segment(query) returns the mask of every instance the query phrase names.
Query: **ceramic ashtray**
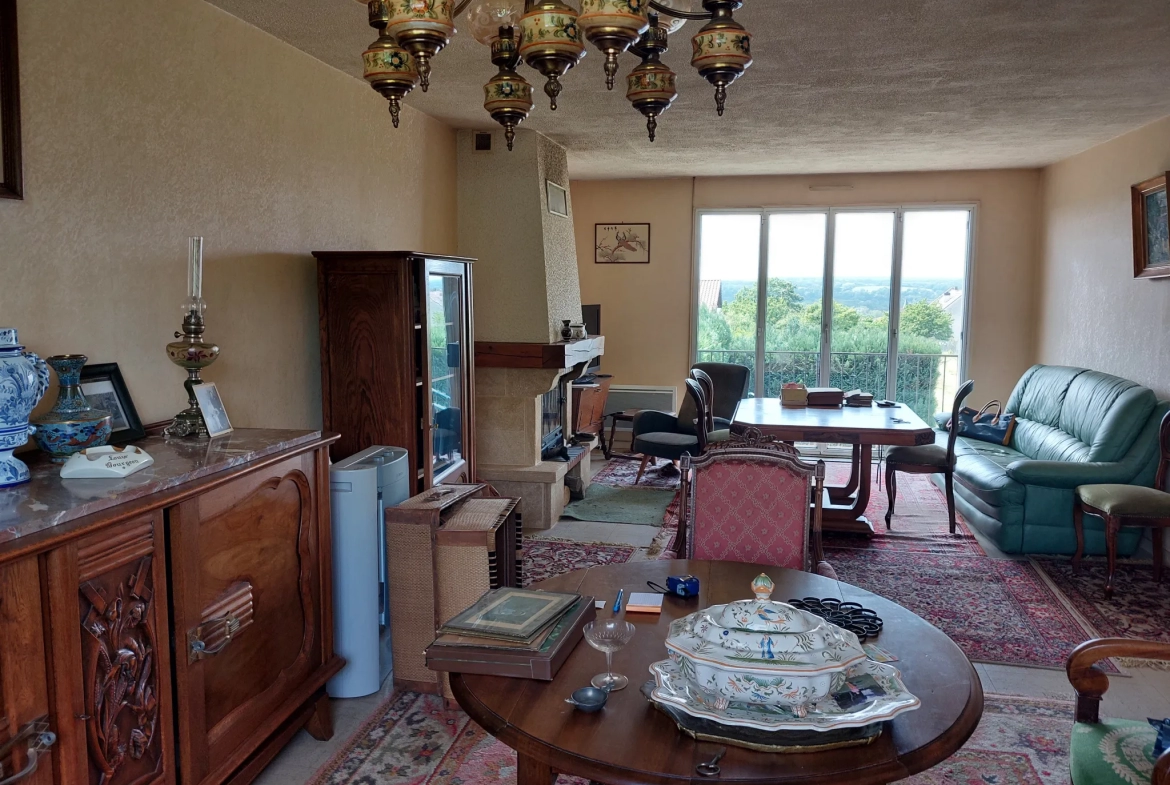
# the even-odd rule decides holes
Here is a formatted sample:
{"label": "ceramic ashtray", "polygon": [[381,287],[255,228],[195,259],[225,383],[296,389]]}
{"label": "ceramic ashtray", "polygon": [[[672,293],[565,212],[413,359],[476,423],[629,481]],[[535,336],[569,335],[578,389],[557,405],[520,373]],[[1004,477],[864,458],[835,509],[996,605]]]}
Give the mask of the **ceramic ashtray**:
{"label": "ceramic ashtray", "polygon": [[566,702],[572,704],[576,709],[585,713],[593,713],[599,711],[606,703],[608,696],[608,691],[589,686],[576,690]]}

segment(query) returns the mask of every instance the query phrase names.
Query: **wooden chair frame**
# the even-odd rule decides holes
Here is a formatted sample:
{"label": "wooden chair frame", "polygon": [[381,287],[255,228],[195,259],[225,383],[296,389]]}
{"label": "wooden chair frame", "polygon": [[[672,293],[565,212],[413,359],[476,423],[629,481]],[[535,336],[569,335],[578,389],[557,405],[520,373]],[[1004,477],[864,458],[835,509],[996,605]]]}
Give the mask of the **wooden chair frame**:
{"label": "wooden chair frame", "polygon": [[[1170,518],[1147,517],[1132,515],[1109,515],[1104,511],[1083,502],[1077,493],[1074,498],[1073,522],[1077,541],[1077,549],[1072,559],[1073,569],[1079,569],[1084,555],[1084,530],[1083,517],[1085,512],[1100,516],[1105,522],[1107,570],[1105,598],[1111,599],[1114,591],[1117,556],[1117,538],[1122,527],[1135,527],[1150,528],[1152,533],[1154,581],[1162,581],[1164,554],[1163,544],[1165,528],[1170,527]],[[1154,483],[1155,490],[1166,491],[1167,476],[1170,472],[1170,411],[1161,420],[1159,432],[1160,457]]]}
{"label": "wooden chair frame", "polygon": [[[1066,662],[1066,672],[1070,682],[1077,693],[1075,718],[1077,722],[1096,723],[1100,721],[1099,712],[1101,699],[1109,687],[1108,675],[1095,665],[1101,660],[1116,656],[1170,661],[1170,643],[1118,638],[1103,638],[1088,641],[1080,645],[1071,653]],[[1170,750],[1166,750],[1156,759],[1150,785],[1170,785]]]}
{"label": "wooden chair frame", "polygon": [[887,460],[885,479],[887,487],[888,509],[885,518],[887,530],[891,529],[897,492],[896,485],[896,472],[916,474],[928,474],[943,473],[948,512],[950,533],[955,535],[957,526],[954,492],[955,447],[958,434],[957,424],[960,410],[965,400],[974,389],[974,380],[967,380],[959,389],[953,401],[951,420],[948,426],[948,434],[946,468],[941,468],[936,466],[905,463],[897,463]]}
{"label": "wooden chair frame", "polygon": [[[805,569],[813,572],[822,571],[824,560],[822,537],[822,518],[824,498],[825,463],[821,461],[811,464],[803,460],[793,446],[762,435],[758,429],[751,428],[730,441],[714,445],[699,457],[684,456],[681,463],[682,477],[679,518],[678,550],[688,558],[693,558],[694,544],[691,536],[692,520],[695,502],[695,484],[692,478],[694,472],[716,463],[732,460],[744,460],[785,467],[809,479],[810,501],[806,515],[806,524],[809,528],[808,546]],[[698,386],[692,379],[687,381]]]}
{"label": "wooden chair frame", "polygon": [[713,409],[715,390],[714,382],[710,375],[701,369],[697,368],[692,368],[689,373],[690,377],[700,385],[703,394],[705,398],[706,408],[706,414],[705,420],[707,432],[711,432],[715,430],[715,426]]}

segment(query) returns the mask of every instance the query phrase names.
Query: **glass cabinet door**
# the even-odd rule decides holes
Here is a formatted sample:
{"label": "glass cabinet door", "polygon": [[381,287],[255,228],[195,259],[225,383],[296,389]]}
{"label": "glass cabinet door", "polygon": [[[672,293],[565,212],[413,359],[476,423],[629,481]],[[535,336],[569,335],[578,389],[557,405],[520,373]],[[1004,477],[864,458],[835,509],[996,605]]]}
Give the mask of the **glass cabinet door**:
{"label": "glass cabinet door", "polygon": [[464,370],[462,366],[464,331],[463,277],[459,275],[428,271],[426,279],[427,342],[430,367],[430,409],[432,444],[432,478],[437,476],[464,458],[464,400]]}

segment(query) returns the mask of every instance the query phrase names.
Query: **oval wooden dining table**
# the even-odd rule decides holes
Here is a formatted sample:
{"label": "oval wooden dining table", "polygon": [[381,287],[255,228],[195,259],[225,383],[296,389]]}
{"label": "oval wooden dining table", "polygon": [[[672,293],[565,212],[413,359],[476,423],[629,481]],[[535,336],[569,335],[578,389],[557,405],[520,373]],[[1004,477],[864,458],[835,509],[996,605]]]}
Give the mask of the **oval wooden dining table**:
{"label": "oval wooden dining table", "polygon": [[[460,705],[475,722],[518,753],[518,785],[550,785],[558,772],[587,778],[610,785],[678,785],[682,783],[889,783],[935,766],[956,752],[976,729],[984,707],[983,691],[975,670],[961,650],[939,629],[897,604],[859,588],[810,573],[743,563],[675,560],[605,565],[569,573],[537,583],[533,588],[588,594],[607,603],[597,618],[608,618],[617,591],[647,591],[647,580],[664,585],[667,574],[695,574],[701,581],[701,596],[689,599],[666,596],[661,614],[627,613],[636,630],[631,643],[614,655],[614,671],[629,676],[630,687],[610,694],[606,707],[595,715],[578,712],[564,700],[605,668],[605,657],[582,640],[551,682],[451,673],[451,687]],[[884,621],[884,629],[874,642],[894,654],[907,688],[923,702],[919,709],[900,715],[887,724],[878,738],[866,746],[802,753],[763,753],[729,745],[717,778],[699,777],[695,765],[710,760],[723,744],[693,740],[647,700],[638,687],[650,678],[649,664],[667,658],[664,643],[670,622],[707,606],[751,597],[750,581],[763,571],[777,584],[772,598],[834,597],[872,607]]]}

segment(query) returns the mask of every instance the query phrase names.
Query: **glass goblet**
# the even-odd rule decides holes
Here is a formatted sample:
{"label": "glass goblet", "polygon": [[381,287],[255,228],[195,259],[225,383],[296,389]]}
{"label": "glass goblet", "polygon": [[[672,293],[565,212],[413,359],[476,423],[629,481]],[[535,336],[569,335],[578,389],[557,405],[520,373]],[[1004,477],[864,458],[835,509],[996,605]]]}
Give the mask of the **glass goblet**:
{"label": "glass goblet", "polygon": [[612,662],[613,653],[624,647],[633,637],[636,627],[623,619],[611,618],[591,622],[584,627],[584,636],[589,645],[605,653],[607,672],[594,677],[590,682],[594,687],[608,691],[620,690],[628,685],[629,681],[626,676],[613,673]]}

